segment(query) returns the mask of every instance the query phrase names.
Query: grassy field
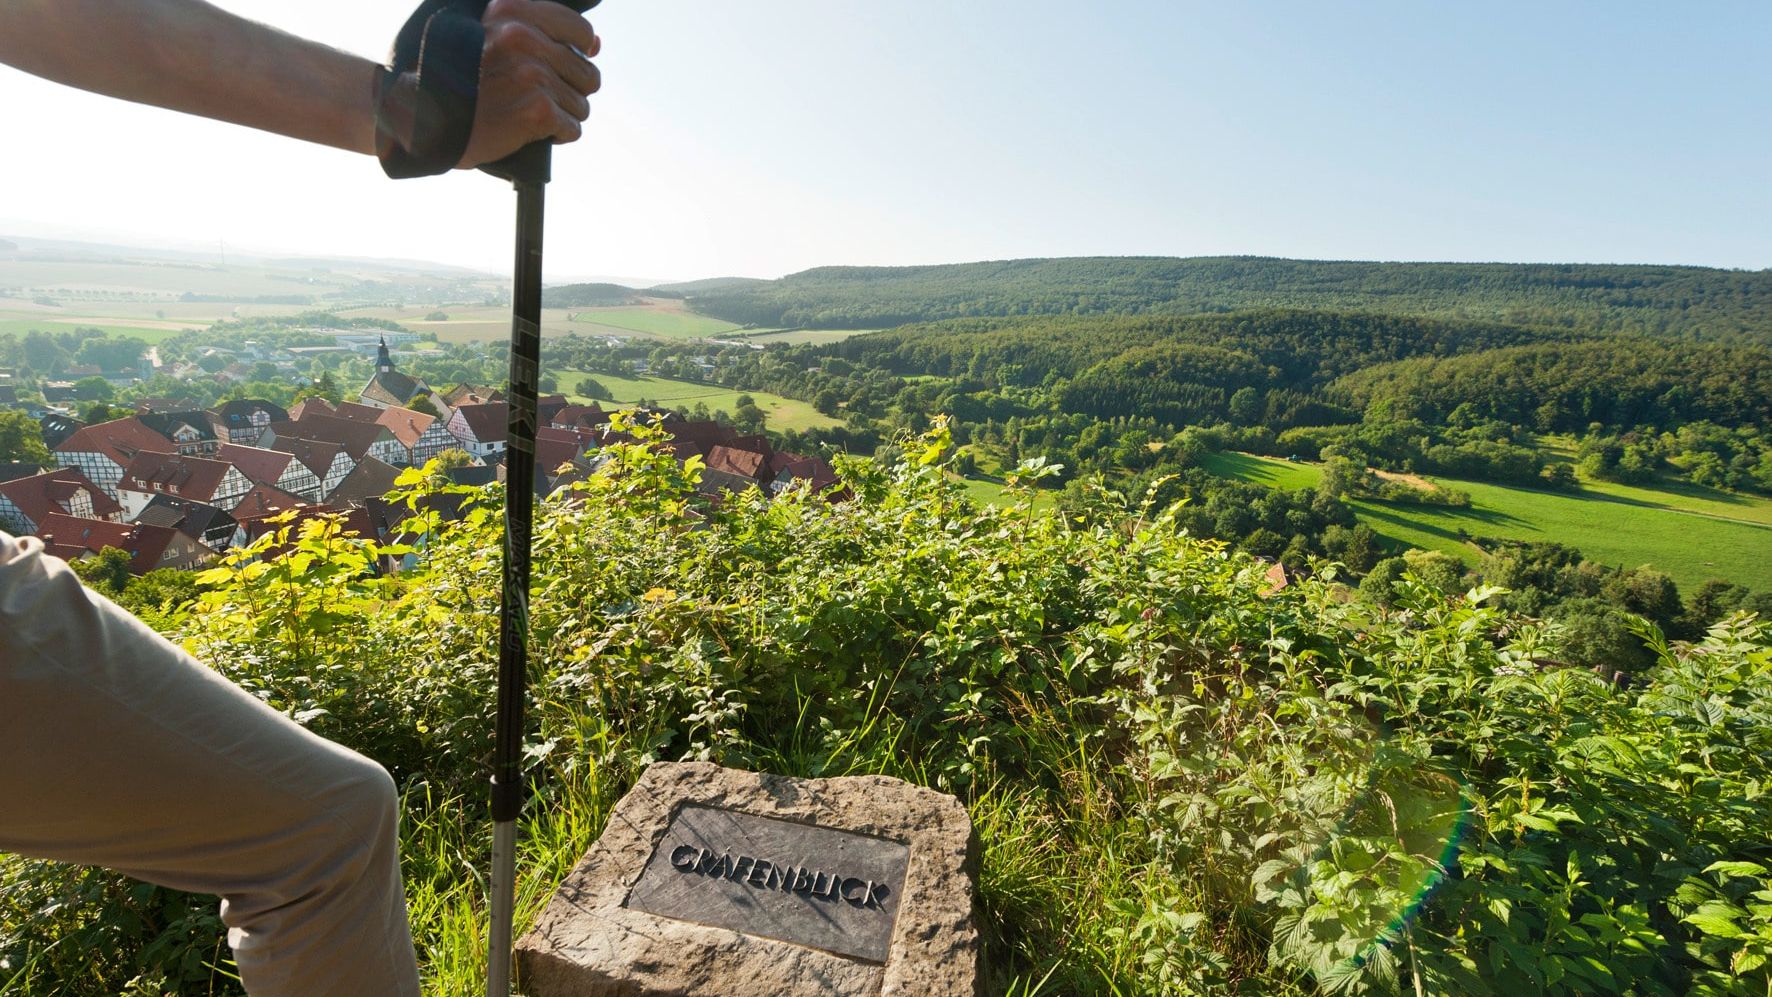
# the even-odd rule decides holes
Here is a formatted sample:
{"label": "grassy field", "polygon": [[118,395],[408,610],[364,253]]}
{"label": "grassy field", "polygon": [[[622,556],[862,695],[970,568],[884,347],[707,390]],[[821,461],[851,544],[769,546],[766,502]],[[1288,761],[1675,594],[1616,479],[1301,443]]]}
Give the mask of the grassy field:
{"label": "grassy field", "polygon": [[116,324],[95,319],[20,319],[0,317],[0,335],[10,334],[23,336],[32,331],[39,331],[61,333],[70,332],[77,328],[100,328],[112,337],[133,337],[146,341],[151,345],[159,343],[179,334],[184,329],[172,328],[148,328]]}
{"label": "grassy field", "polygon": [[[959,479],[961,483],[970,497],[975,501],[1001,507],[1012,506],[1019,498],[1006,491],[1003,482],[999,479],[978,474]],[[1050,490],[1036,491],[1033,498],[1033,508],[1044,510],[1052,508],[1056,504],[1058,492]]]}
{"label": "grassy field", "polygon": [[[1437,477],[1433,481],[1471,494],[1472,506],[1467,509],[1362,501],[1354,503],[1360,519],[1391,540],[1428,549],[1442,550],[1473,564],[1479,554],[1464,537],[1493,537],[1530,541],[1553,541],[1576,547],[1591,559],[1615,566],[1651,565],[1668,572],[1687,593],[1709,578],[1722,578],[1764,591],[1772,586],[1772,500],[1729,495],[1687,485],[1674,492],[1612,485],[1588,488],[1580,493],[1558,493]],[[1240,454],[1218,454],[1203,462],[1212,473],[1282,488],[1310,487],[1319,478],[1315,466]],[[1732,517],[1719,519],[1716,509],[1730,509]]]}
{"label": "grassy field", "polygon": [[1320,477],[1320,471],[1312,465],[1231,452],[1206,454],[1201,460],[1201,465],[1212,474],[1285,490],[1315,487]]}
{"label": "grassy field", "polygon": [[667,339],[694,339],[720,335],[741,328],[736,325],[683,310],[677,303],[655,303],[643,306],[572,309],[573,325],[599,326],[623,332]]}
{"label": "grassy field", "polygon": [[1583,491],[1615,501],[1700,515],[1772,526],[1772,499],[1725,492],[1680,481],[1664,480],[1651,487],[1600,481],[1582,476]]}
{"label": "grassy field", "polygon": [[740,394],[748,394],[766,414],[768,428],[778,431],[836,427],[842,423],[819,412],[807,403],[759,391],[742,392],[713,385],[659,378],[627,378],[567,369],[557,374],[561,389],[577,402],[587,403],[591,400],[574,394],[571,390],[581,378],[592,377],[609,389],[616,404],[632,404],[646,399],[670,407],[692,407],[698,402],[706,405],[710,411],[734,412]]}

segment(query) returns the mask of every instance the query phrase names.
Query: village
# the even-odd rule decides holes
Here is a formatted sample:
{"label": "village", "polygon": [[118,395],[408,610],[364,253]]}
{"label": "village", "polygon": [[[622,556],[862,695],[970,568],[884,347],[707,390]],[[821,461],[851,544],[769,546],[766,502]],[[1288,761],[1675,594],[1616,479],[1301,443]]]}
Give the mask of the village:
{"label": "village", "polygon": [[[138,401],[132,415],[87,425],[58,409],[36,412],[56,467],[0,463],[0,530],[39,537],[50,552],[72,562],[115,549],[127,554],[131,573],[138,576],[160,569],[197,569],[289,522],[325,515],[342,516],[346,530],[368,539],[389,540],[409,512],[387,498],[402,470],[437,461],[440,472],[459,485],[503,483],[508,409],[502,390],[464,383],[441,391],[397,369],[385,338],[378,340],[374,372],[352,402],[308,397],[286,409],[266,400],[236,399],[206,409],[174,399]],[[823,495],[838,486],[836,474],[824,459],[776,451],[764,434],[746,434],[714,420],[690,421],[671,411],[645,409],[638,413],[664,424],[677,460],[702,459],[699,489],[711,498],[755,488],[771,495],[802,487]],[[599,448],[629,438],[611,427],[612,412],[553,394],[540,398],[534,494],[543,498],[593,473],[600,463]]]}

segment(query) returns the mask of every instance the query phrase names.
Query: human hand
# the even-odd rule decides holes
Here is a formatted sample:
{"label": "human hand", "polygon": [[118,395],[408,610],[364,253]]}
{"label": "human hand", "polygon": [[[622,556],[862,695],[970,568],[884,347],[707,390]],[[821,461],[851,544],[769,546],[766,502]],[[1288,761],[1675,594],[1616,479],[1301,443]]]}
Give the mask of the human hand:
{"label": "human hand", "polygon": [[486,35],[474,123],[460,167],[471,168],[500,160],[535,141],[548,140],[562,144],[577,140],[590,110],[588,96],[601,88],[600,72],[590,60],[600,52],[601,41],[587,20],[564,5],[547,0],[491,0],[481,21]]}

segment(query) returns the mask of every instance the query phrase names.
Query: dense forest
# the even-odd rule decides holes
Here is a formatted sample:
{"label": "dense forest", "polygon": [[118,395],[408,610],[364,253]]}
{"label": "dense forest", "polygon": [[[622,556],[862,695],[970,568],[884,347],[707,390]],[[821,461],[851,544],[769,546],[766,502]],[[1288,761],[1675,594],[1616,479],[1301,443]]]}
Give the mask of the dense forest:
{"label": "dense forest", "polygon": [[1332,262],[1249,257],[1204,258],[1088,258],[1025,260],[897,268],[825,267],[771,281],[706,286],[689,292],[695,308],[711,316],[759,327],[875,329],[954,318],[1040,315],[1183,314],[1271,307],[1377,311],[1536,325],[1571,331],[1622,331],[1712,338],[1746,334],[1764,340],[1772,324],[1772,273],[1666,266]]}
{"label": "dense forest", "polygon": [[1772,350],[1763,345],[1689,344],[1611,340],[1549,343],[1469,353],[1460,356],[1417,358],[1368,368],[1342,378],[1334,385],[1359,408],[1383,398],[1407,405],[1423,418],[1441,421],[1460,406],[1472,406],[1482,416],[1544,431],[1580,432],[1593,423],[1639,428],[1672,429],[1700,419],[1735,428],[1772,426]]}
{"label": "dense forest", "polygon": [[[914,325],[825,347],[821,352],[907,376],[932,375],[1027,387],[1093,372],[1099,378],[1118,378],[1115,369],[1132,365],[1124,374],[1148,381],[1160,367],[1166,380],[1224,386],[1315,390],[1344,375],[1387,362],[1422,356],[1441,356],[1567,338],[1552,332],[1501,324],[1377,314],[1274,309],[1222,315],[971,320]],[[1214,370],[1221,363],[1243,364],[1239,369]]]}
{"label": "dense forest", "polygon": [[[906,376],[941,376],[993,387],[1057,386],[1064,409],[1100,417],[1147,416],[1177,428],[1193,422],[1227,420],[1265,424],[1275,428],[1358,420],[1359,414],[1384,401],[1437,424],[1466,404],[1485,417],[1538,431],[1583,431],[1595,423],[1624,428],[1672,429],[1698,419],[1732,427],[1765,426],[1772,417],[1772,352],[1759,345],[1644,341],[1634,337],[1577,337],[1539,328],[1365,313],[1270,310],[1223,315],[955,321],[911,326],[802,352]],[[1243,388],[1257,393],[1256,410],[1232,412],[1229,399]]]}

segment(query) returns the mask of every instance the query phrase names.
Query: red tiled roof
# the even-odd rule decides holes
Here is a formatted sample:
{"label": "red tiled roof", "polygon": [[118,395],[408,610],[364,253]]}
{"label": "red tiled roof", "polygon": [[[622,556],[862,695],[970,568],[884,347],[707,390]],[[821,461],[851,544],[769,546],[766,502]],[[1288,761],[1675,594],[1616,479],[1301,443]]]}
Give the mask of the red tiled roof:
{"label": "red tiled roof", "polygon": [[706,466],[710,469],[755,480],[768,464],[767,458],[762,454],[723,445],[712,447],[706,458]]}
{"label": "red tiled roof", "polygon": [[119,465],[127,465],[140,453],[172,453],[176,448],[171,440],[147,427],[135,416],[85,427],[77,431],[56,448],[56,452],[66,454],[88,452],[101,453]]}
{"label": "red tiled roof", "polygon": [[735,435],[732,439],[725,441],[725,445],[734,449],[748,451],[761,455],[767,458],[774,452],[766,437],[759,435]]}
{"label": "red tiled roof", "polygon": [[375,423],[384,409],[376,407],[346,401],[339,404],[332,413],[338,417],[357,422]]}
{"label": "red tiled roof", "polygon": [[389,429],[404,447],[410,449],[418,444],[420,440],[436,421],[436,417],[405,408],[393,408],[379,411],[376,421],[381,425]]}
{"label": "red tiled roof", "polygon": [[252,482],[263,484],[273,484],[281,478],[295,458],[292,453],[233,444],[222,444],[216,456],[217,460],[232,464]]}
{"label": "red tiled roof", "polygon": [[667,426],[680,456],[688,449],[706,457],[715,446],[726,444],[737,438],[736,430],[712,421],[701,421],[697,422],[683,421]]}
{"label": "red tiled roof", "polygon": [[306,507],[310,504],[296,496],[267,484],[260,483],[243,497],[231,514],[238,520],[271,516],[288,510]]}
{"label": "red tiled roof", "polygon": [[560,428],[594,428],[607,424],[608,417],[599,406],[593,404],[588,406],[568,405],[556,410],[548,420],[551,425]]}
{"label": "red tiled roof", "polygon": [[313,396],[297,403],[288,410],[289,421],[299,421],[305,416],[315,414],[328,415],[335,414],[336,410],[326,399],[318,396]]}
{"label": "red tiled roof", "polygon": [[778,453],[770,460],[770,471],[775,480],[790,479],[808,480],[814,492],[821,492],[840,483],[836,473],[826,461],[817,457],[806,457],[794,454]]}
{"label": "red tiled roof", "polygon": [[284,436],[279,433],[270,449],[291,454],[318,477],[324,480],[338,455],[345,452],[343,447],[335,443],[304,439],[297,436]]}
{"label": "red tiled roof", "polygon": [[78,491],[88,492],[92,503],[94,515],[101,518],[120,514],[123,508],[78,470],[69,468],[0,483],[0,493],[12,502],[31,522],[40,523],[49,515],[69,513],[68,503]]}
{"label": "red tiled roof", "polygon": [[556,469],[580,456],[588,446],[575,431],[541,427],[537,432],[536,468],[552,477]]}
{"label": "red tiled roof", "polygon": [[502,402],[479,404],[466,404],[456,407],[456,413],[463,421],[475,440],[483,443],[496,441],[504,438],[507,430],[508,416],[507,405]]}
{"label": "red tiled roof", "polygon": [[232,465],[223,461],[161,453],[141,453],[127,465],[117,488],[138,491],[161,492],[206,501],[214,497]]}
{"label": "red tiled roof", "polygon": [[443,394],[443,400],[452,409],[465,404],[482,404],[505,401],[503,393],[492,386],[472,385],[459,382],[455,387]]}
{"label": "red tiled roof", "polygon": [[168,527],[139,524],[123,524],[76,518],[59,514],[50,514],[39,526],[38,534],[49,553],[66,560],[76,560],[88,554],[97,554],[107,547],[119,549],[132,555],[131,572],[139,576],[160,567],[164,556],[181,534]]}
{"label": "red tiled roof", "polygon": [[364,459],[327,497],[328,504],[356,506],[370,498],[380,498],[394,489],[395,483],[401,472],[396,468],[374,457]]}
{"label": "red tiled roof", "polygon": [[316,414],[307,414],[295,422],[274,424],[270,429],[279,439],[287,435],[305,439],[337,444],[355,460],[361,460],[368,452],[371,446],[381,438],[385,428],[376,423],[361,423],[340,417]]}

